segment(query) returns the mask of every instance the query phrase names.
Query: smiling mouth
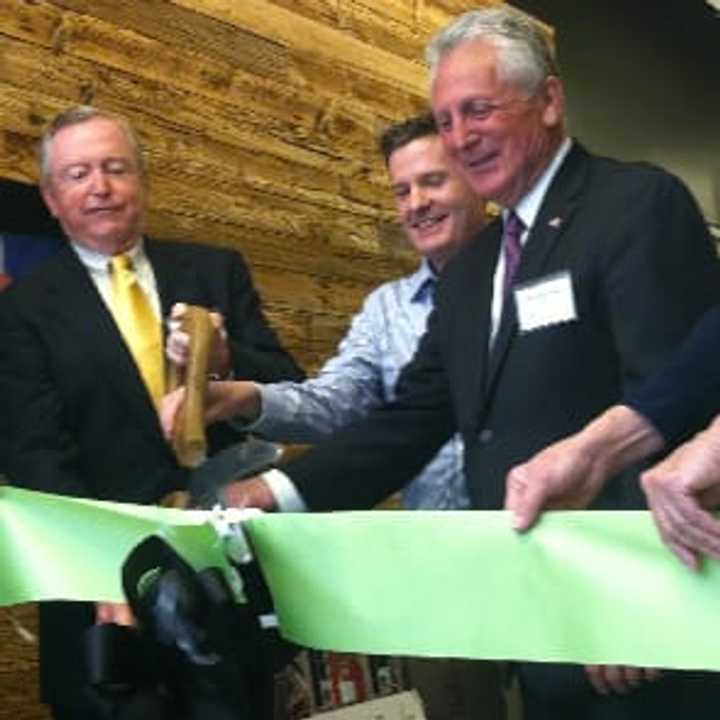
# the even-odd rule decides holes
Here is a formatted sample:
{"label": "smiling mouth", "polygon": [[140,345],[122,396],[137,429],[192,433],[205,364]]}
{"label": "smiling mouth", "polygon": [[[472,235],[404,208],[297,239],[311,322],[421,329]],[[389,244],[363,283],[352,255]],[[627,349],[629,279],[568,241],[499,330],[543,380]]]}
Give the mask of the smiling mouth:
{"label": "smiling mouth", "polygon": [[463,159],[463,166],[468,170],[472,172],[483,172],[492,167],[498,155],[496,152],[495,153],[478,158],[471,158]]}
{"label": "smiling mouth", "polygon": [[421,234],[427,233],[433,231],[448,218],[448,214],[442,214],[444,215],[426,217],[421,220],[413,222],[410,227],[415,232]]}

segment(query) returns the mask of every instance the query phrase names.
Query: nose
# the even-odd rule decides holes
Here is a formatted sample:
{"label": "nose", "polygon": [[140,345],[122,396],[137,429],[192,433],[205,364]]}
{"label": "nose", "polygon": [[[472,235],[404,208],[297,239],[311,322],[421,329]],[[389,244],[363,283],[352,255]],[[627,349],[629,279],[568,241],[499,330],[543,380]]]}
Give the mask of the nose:
{"label": "nose", "polygon": [[106,174],[101,168],[97,168],[92,172],[90,189],[93,194],[100,195],[108,195],[110,192],[110,183]]}
{"label": "nose", "polygon": [[428,205],[430,201],[426,189],[419,184],[414,184],[410,187],[409,200],[409,207],[411,211],[416,211]]}
{"label": "nose", "polygon": [[451,127],[445,132],[444,137],[445,142],[448,147],[453,150],[461,150],[469,145],[475,139],[475,134],[464,118],[460,115],[454,117]]}

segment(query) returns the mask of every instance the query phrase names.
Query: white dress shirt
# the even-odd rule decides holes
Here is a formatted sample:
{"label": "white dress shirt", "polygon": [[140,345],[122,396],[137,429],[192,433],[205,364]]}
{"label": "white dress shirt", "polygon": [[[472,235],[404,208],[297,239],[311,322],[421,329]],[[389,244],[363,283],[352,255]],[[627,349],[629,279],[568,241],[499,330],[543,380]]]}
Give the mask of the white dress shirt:
{"label": "white dress shirt", "polygon": [[[101,297],[112,315],[111,257],[107,255],[71,241],[71,246],[87,270]],[[144,245],[142,239],[125,253],[130,257],[139,284],[147,296],[158,319],[162,320],[161,305],[154,273],[152,266],[144,250]]]}

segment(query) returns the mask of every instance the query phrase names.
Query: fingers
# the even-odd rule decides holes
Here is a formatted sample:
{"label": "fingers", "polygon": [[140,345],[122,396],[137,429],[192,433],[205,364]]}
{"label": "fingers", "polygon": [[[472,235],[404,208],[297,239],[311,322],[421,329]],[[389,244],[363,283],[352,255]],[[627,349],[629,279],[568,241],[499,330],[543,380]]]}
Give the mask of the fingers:
{"label": "fingers", "polygon": [[[220,420],[225,420],[241,414],[253,421],[259,414],[260,394],[254,383],[239,381],[212,381],[207,384],[207,389],[205,401],[205,420],[207,424]],[[171,440],[174,436],[180,410],[185,399],[186,388],[183,386],[163,397],[159,409],[159,420],[166,439]]]}
{"label": "fingers", "polygon": [[720,497],[720,426],[716,421],[708,428],[680,447],[656,466],[642,474],[640,479],[656,524],[663,540],[683,563],[692,569],[699,569],[701,557],[706,554],[720,560],[720,522],[707,509],[716,507]]}
{"label": "fingers", "polygon": [[[177,303],[172,306],[167,323],[167,336],[165,350],[166,355],[171,362],[180,367],[184,367],[188,364],[191,350],[191,342],[190,335],[182,329],[182,320],[189,306],[184,303]],[[215,331],[210,352],[209,371],[214,374],[227,375],[231,368],[231,357],[228,345],[228,335],[225,327],[223,314],[216,310],[209,312],[210,321]]]}
{"label": "fingers", "polygon": [[[186,364],[189,353],[190,335],[182,330],[182,320],[187,311],[188,305],[184,303],[177,303],[172,306],[167,322],[168,336],[166,348],[166,353],[170,359],[181,364]],[[216,336],[215,342],[225,342],[227,338],[227,333],[225,329],[223,315],[217,311],[210,311],[208,314]]]}
{"label": "fingers", "polygon": [[660,678],[662,673],[659,669],[614,665],[587,665],[585,668],[588,679],[594,690],[600,695],[619,694],[628,694],[634,689],[647,682],[652,682]]}
{"label": "fingers", "polygon": [[209,312],[211,322],[215,330],[211,351],[210,364],[210,371],[221,376],[227,375],[231,369],[231,359],[230,350],[228,344],[228,335],[224,325],[224,318],[222,314],[216,311]]}
{"label": "fingers", "polygon": [[111,623],[131,627],[135,625],[135,620],[129,605],[125,603],[120,603],[102,602],[96,604],[96,623],[100,624],[105,623]]}
{"label": "fingers", "polygon": [[224,340],[227,338],[227,334],[224,323],[224,316],[220,312],[216,311],[211,311],[209,315],[211,322],[214,328],[222,340]]}
{"label": "fingers", "polygon": [[178,302],[173,305],[170,312],[170,319],[175,320],[180,320],[185,313],[187,309],[187,303]]}
{"label": "fingers", "polygon": [[607,695],[610,691],[609,685],[605,678],[604,666],[598,665],[587,665],[585,668],[586,675],[595,692],[602,695]]}
{"label": "fingers", "polygon": [[248,479],[232,482],[225,486],[222,491],[223,499],[228,506],[242,508],[249,507],[258,508],[269,511],[277,508],[276,499],[265,480],[260,475]]}
{"label": "fingers", "polygon": [[182,330],[179,322],[171,319],[168,322],[168,332],[165,351],[166,355],[170,361],[182,367],[186,366],[188,362],[190,354],[190,335]]}
{"label": "fingers", "polygon": [[186,491],[174,491],[167,494],[159,501],[158,505],[165,508],[184,509],[188,509],[191,504],[190,494]]}
{"label": "fingers", "polygon": [[642,677],[644,681],[649,682],[653,682],[658,680],[662,677],[663,671],[658,668],[642,668]]}
{"label": "fingers", "polygon": [[672,477],[668,478],[651,470],[641,475],[641,484],[645,493],[657,527],[663,540],[683,563],[695,571],[700,567],[699,556],[704,554],[720,559],[720,522],[713,515],[703,508],[695,495],[686,494],[682,485]]}
{"label": "fingers", "polygon": [[528,530],[537,520],[541,509],[546,504],[547,498],[543,488],[540,484],[530,485],[526,467],[522,465],[512,469],[508,475],[506,483],[505,509],[512,511],[512,528],[520,533]]}
{"label": "fingers", "polygon": [[700,560],[699,555],[685,545],[685,543],[679,539],[679,533],[674,527],[674,523],[671,519],[663,503],[657,498],[651,499],[649,495],[648,499],[654,522],[663,541],[678,559],[690,569],[696,572],[700,567]]}
{"label": "fingers", "polygon": [[720,560],[720,523],[709,513],[696,504],[694,499],[686,498],[682,504],[670,506],[667,513],[669,527],[667,534],[670,542],[683,545],[696,554],[707,555]]}
{"label": "fingers", "polygon": [[179,411],[185,398],[185,388],[181,387],[162,398],[159,410],[159,416],[160,422],[164,435],[167,440],[171,440],[174,436],[175,428]]}

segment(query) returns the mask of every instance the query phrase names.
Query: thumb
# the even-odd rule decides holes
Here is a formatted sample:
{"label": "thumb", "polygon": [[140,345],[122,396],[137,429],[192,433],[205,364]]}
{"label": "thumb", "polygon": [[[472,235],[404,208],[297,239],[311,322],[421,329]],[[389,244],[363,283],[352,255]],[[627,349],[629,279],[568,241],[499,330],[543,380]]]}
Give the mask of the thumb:
{"label": "thumb", "polygon": [[527,472],[524,465],[513,468],[507,476],[506,486],[505,509],[512,511],[512,528],[520,533],[527,530],[536,522],[544,500],[543,493],[534,485],[528,482]]}
{"label": "thumb", "polygon": [[182,404],[185,398],[185,387],[183,386],[162,399],[160,406],[159,415],[160,423],[165,437],[169,442],[173,439],[179,412]]}
{"label": "thumb", "polygon": [[175,319],[180,319],[185,313],[187,309],[187,304],[182,302],[176,302],[172,307],[170,313],[170,318]]}

